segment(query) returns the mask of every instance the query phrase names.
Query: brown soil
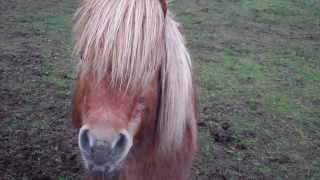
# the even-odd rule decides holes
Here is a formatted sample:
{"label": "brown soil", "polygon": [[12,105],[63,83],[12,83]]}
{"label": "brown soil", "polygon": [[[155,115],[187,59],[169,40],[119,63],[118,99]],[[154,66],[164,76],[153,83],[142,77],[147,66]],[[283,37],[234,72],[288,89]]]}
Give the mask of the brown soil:
{"label": "brown soil", "polygon": [[65,176],[76,179],[81,173],[81,167],[74,136],[76,133],[71,126],[69,120],[69,96],[62,97],[57,90],[52,87],[38,83],[41,78],[41,65],[44,59],[38,49],[25,42],[20,50],[10,50],[0,49],[0,114],[0,124],[2,128],[0,132],[0,170],[2,179],[31,179],[36,180],[64,178]]}

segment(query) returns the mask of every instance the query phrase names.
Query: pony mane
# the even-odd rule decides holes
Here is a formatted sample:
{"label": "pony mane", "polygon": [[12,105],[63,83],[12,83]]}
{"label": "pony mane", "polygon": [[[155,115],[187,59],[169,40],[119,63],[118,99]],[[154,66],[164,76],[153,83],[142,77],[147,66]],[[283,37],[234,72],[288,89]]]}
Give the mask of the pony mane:
{"label": "pony mane", "polygon": [[166,18],[165,31],[166,60],[163,63],[161,77],[162,93],[159,118],[159,128],[161,144],[160,145],[164,150],[170,148],[170,147],[175,148],[182,143],[185,131],[187,125],[194,126],[189,124],[195,119],[195,112],[193,98],[193,89],[192,68],[191,59],[185,45],[184,39],[178,28],[180,26],[174,21],[169,12]]}
{"label": "pony mane", "polygon": [[161,6],[157,0],[83,0],[75,15],[76,24],[75,25],[76,42],[74,50],[74,54],[81,56],[82,60],[81,70],[93,72],[99,81],[103,79],[108,72],[110,76],[112,84],[127,88],[136,89],[139,84],[145,85],[159,68],[160,65],[164,58],[163,28],[164,22],[164,17]]}
{"label": "pony mane", "polygon": [[164,150],[171,150],[181,145],[185,132],[186,126],[194,116],[194,111],[192,103],[192,79],[191,62],[189,54],[185,46],[184,40],[178,28],[178,24],[174,21],[171,14],[167,12],[165,16],[159,0],[83,0],[75,15],[75,24],[74,29],[76,37],[74,52],[75,56],[81,57],[78,67],[78,72],[85,72],[93,74],[99,82],[107,76],[111,79],[111,85],[122,88],[131,89],[140,89],[146,86],[155,76],[161,70],[161,85],[162,91],[161,96],[157,128],[157,133],[160,140],[160,148]]}

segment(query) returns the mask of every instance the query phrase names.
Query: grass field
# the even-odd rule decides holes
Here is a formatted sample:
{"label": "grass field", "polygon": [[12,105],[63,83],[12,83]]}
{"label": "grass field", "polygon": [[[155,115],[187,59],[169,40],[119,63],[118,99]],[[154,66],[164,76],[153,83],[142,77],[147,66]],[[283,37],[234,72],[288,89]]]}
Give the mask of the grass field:
{"label": "grass field", "polygon": [[[199,150],[195,160],[191,179],[207,180],[216,179],[302,179],[315,180],[320,179],[320,0],[175,0],[169,5],[182,25],[193,58],[193,62],[199,81],[200,100],[199,116]],[[72,47],[71,29],[72,25],[72,15],[76,6],[76,1],[58,0],[1,0],[0,6],[0,124],[3,128],[0,133],[0,179],[76,179],[82,173],[74,136],[68,115],[74,75],[74,66],[70,56]]]}

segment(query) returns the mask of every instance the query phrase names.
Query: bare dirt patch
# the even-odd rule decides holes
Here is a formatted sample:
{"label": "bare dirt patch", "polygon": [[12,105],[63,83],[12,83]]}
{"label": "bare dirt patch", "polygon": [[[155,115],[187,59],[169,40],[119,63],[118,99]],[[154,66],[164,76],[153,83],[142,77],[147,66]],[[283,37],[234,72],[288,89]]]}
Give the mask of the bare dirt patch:
{"label": "bare dirt patch", "polygon": [[41,54],[38,49],[29,44],[24,44],[20,50],[0,50],[0,100],[0,110],[1,126],[4,127],[0,132],[0,170],[2,179],[32,179],[36,180],[45,179],[57,179],[66,175],[71,178],[77,178],[81,173],[81,167],[75,142],[76,142],[74,135],[76,134],[70,125],[68,113],[68,101],[64,100],[69,97],[61,97],[53,87],[40,85],[41,79],[41,66],[44,58]]}

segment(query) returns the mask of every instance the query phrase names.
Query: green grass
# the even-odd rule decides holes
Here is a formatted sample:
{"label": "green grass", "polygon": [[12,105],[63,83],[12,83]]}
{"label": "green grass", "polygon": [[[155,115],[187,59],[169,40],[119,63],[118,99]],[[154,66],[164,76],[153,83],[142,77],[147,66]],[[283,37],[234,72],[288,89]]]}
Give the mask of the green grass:
{"label": "green grass", "polygon": [[[72,73],[71,58],[72,40],[71,42],[72,14],[75,8],[75,3],[73,2],[60,1],[56,0],[51,1],[33,0],[27,0],[14,3],[7,3],[3,13],[0,14],[1,22],[3,28],[0,28],[0,48],[7,50],[16,50],[23,49],[22,43],[26,43],[30,46],[35,47],[42,57],[43,62],[41,68],[41,81],[47,84],[63,88],[70,87],[71,84],[70,77]],[[19,33],[24,33],[21,38]]]}
{"label": "green grass", "polygon": [[[206,175],[213,171],[225,168],[232,172],[227,173],[230,178],[244,177],[282,179],[319,179],[320,177],[316,170],[319,166],[319,131],[320,107],[318,103],[320,96],[320,42],[320,1],[316,0],[222,0],[176,0],[171,4],[183,26],[193,57],[193,61],[200,80],[200,108],[211,108],[211,112],[202,112],[201,116],[209,125],[212,120],[211,116],[217,116],[213,121],[218,124],[222,121],[229,121],[237,141],[251,148],[247,150],[237,151],[233,156],[226,158],[216,158],[205,162],[218,164],[222,166],[213,165],[202,171]],[[208,148],[204,140],[200,140],[200,158],[203,163],[202,156],[215,156],[218,152],[218,142],[214,143],[213,148]],[[233,104],[240,104],[241,109],[236,112],[226,112],[217,115],[217,98],[219,103],[227,108]],[[250,158],[239,161],[244,167],[248,166],[249,170],[245,171],[231,170],[238,162],[234,159],[243,153]],[[256,134],[256,138],[250,139],[245,139],[240,136],[244,131],[250,131]],[[279,155],[288,157],[288,161],[270,160]],[[225,146],[232,149],[234,142]]]}

